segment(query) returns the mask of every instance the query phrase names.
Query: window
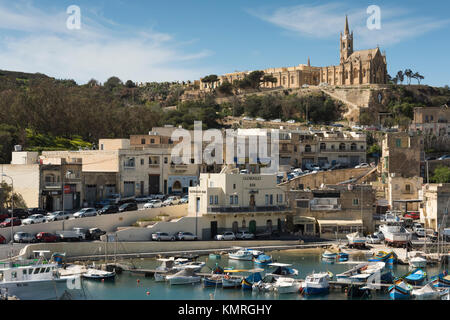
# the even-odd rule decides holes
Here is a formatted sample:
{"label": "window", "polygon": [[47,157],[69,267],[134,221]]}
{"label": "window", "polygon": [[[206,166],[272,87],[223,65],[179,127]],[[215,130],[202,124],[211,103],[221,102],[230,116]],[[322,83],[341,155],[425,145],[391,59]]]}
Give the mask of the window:
{"label": "window", "polygon": [[405,191],[408,193],[412,192],[411,191],[411,185],[410,184],[406,184],[405,187]]}
{"label": "window", "polygon": [[218,195],[214,196],[214,200],[215,204],[218,204],[218,196],[216,196]]}
{"label": "window", "polygon": [[230,204],[233,204],[233,196],[230,196]]}
{"label": "window", "polygon": [[144,159],[141,159],[140,163],[141,161],[141,165],[144,165]]}
{"label": "window", "polygon": [[297,202],[297,208],[309,208],[309,200],[305,199],[303,199],[295,201]]}
{"label": "window", "polygon": [[209,204],[212,205],[213,203],[213,196],[210,196],[209,201],[210,199]]}
{"label": "window", "polygon": [[273,195],[270,195],[270,205],[273,205]]}
{"label": "window", "polygon": [[236,184],[233,184],[233,189],[236,189]]}
{"label": "window", "polygon": [[345,151],[346,147],[344,143],[341,143],[339,146],[339,150],[343,151],[344,149]]}
{"label": "window", "polygon": [[269,195],[265,195],[265,204],[268,205],[269,203]]}
{"label": "window", "polygon": [[360,199],[356,198],[354,199],[353,200],[353,205],[355,206],[359,204],[359,200]]}
{"label": "window", "polygon": [[401,139],[396,139],[396,147],[400,148],[401,146]]}
{"label": "window", "polygon": [[234,197],[234,204],[236,204],[237,206],[238,202],[238,197],[236,194]]}
{"label": "window", "polygon": [[278,203],[283,203],[283,195],[281,194],[280,193]]}
{"label": "window", "polygon": [[141,144],[144,145],[146,144],[146,142],[145,138],[142,138],[141,140]]}
{"label": "window", "polygon": [[124,167],[129,168],[134,168],[135,166],[135,158],[133,157],[131,157],[127,159],[124,162]]}
{"label": "window", "polygon": [[306,145],[305,148],[305,152],[311,152],[311,146],[310,145]]}
{"label": "window", "polygon": [[167,164],[168,162],[168,158],[166,157],[164,157],[164,163]]}
{"label": "window", "polygon": [[321,143],[320,146],[320,150],[326,150],[326,144],[325,143]]}
{"label": "window", "polygon": [[100,146],[100,150],[104,150],[104,145],[102,143]]}
{"label": "window", "polygon": [[155,143],[155,139],[150,139],[150,143],[153,144]]}
{"label": "window", "polygon": [[357,149],[357,145],[354,143],[351,144],[351,149],[352,151],[356,151]]}
{"label": "window", "polygon": [[192,158],[190,160],[191,164],[194,164],[195,160],[196,159]]}
{"label": "window", "polygon": [[149,157],[149,162],[150,166],[152,163],[152,159],[153,158]]}

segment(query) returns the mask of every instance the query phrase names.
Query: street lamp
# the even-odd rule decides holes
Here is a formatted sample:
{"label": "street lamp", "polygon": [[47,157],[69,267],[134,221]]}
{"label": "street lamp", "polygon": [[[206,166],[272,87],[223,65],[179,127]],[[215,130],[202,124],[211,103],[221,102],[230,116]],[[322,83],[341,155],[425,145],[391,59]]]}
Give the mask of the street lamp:
{"label": "street lamp", "polygon": [[14,242],[13,235],[13,225],[14,207],[14,191],[13,182],[13,178],[3,173],[2,176],[2,177],[6,177],[10,179],[11,179],[11,184],[12,188],[11,195],[11,210],[12,208],[11,215],[11,244],[12,246]]}

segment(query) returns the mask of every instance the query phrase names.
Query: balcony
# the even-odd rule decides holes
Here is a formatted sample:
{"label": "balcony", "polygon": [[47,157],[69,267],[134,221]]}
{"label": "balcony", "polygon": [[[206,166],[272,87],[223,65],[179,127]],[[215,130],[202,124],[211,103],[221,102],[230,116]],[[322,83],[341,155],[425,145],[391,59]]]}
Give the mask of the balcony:
{"label": "balcony", "polygon": [[320,211],[324,210],[329,211],[335,210],[336,211],[341,210],[341,206],[340,205],[332,204],[318,204],[316,205],[311,205],[310,208],[311,211]]}
{"label": "balcony", "polygon": [[218,207],[208,207],[208,213],[240,213],[261,212],[279,212],[286,211],[289,209],[285,206],[266,206],[244,207],[225,207],[222,206]]}
{"label": "balcony", "polygon": [[44,188],[49,189],[60,189],[62,188],[62,184],[59,182],[44,182]]}
{"label": "balcony", "polygon": [[320,149],[320,152],[323,153],[365,153],[366,151],[366,149],[355,149],[357,150],[346,149],[342,150],[338,149]]}

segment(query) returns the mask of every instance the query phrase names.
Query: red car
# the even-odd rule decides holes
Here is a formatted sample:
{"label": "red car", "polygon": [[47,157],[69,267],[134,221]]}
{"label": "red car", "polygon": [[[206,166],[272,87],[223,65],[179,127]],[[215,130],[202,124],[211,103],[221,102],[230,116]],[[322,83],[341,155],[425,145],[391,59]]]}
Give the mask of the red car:
{"label": "red car", "polygon": [[56,242],[60,240],[60,237],[54,234],[45,232],[41,232],[36,235],[36,239],[40,242]]}
{"label": "red car", "polygon": [[4,221],[6,219],[11,217],[11,215],[7,213],[3,212],[1,212],[0,215],[0,221]]}
{"label": "red car", "polygon": [[404,217],[406,218],[410,218],[414,220],[420,219],[420,213],[418,212],[409,212],[405,214]]}
{"label": "red car", "polygon": [[0,235],[0,244],[6,244],[6,238],[4,236]]}
{"label": "red car", "polygon": [[15,217],[11,218],[8,218],[0,224],[0,228],[10,227],[11,225],[11,221],[12,219],[12,224],[13,226],[17,226],[21,225],[21,220],[19,218]]}

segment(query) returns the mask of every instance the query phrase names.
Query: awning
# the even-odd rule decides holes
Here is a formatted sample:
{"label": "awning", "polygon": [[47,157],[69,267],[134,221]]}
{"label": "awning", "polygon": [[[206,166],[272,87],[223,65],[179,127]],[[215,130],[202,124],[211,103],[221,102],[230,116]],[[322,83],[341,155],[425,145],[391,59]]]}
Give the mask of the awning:
{"label": "awning", "polygon": [[357,219],[359,220],[318,220],[319,225],[322,226],[363,226],[363,223],[361,219]]}
{"label": "awning", "polygon": [[316,219],[312,217],[298,216],[294,216],[293,219],[293,223],[296,224],[309,224],[314,223],[315,225]]}

